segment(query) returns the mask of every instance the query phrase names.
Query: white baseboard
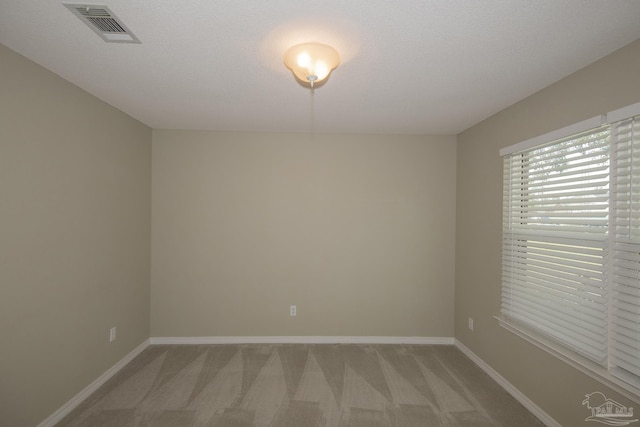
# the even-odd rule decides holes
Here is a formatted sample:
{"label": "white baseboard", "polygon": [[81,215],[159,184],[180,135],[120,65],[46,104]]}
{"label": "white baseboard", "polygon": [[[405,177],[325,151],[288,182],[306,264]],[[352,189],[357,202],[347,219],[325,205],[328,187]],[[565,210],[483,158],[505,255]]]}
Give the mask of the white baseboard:
{"label": "white baseboard", "polygon": [[510,394],[519,402],[532,413],[542,422],[548,427],[563,427],[555,420],[526,396],[510,383],[507,380],[461,342],[456,339],[454,345],[475,363]]}
{"label": "white baseboard", "polygon": [[38,427],[52,427],[66,416],[89,396],[112,377],[150,345],[150,340],[148,338],[128,354],[96,379],[52,414],[36,426]]}
{"label": "white baseboard", "polygon": [[453,345],[455,340],[451,337],[391,337],[369,336],[213,336],[209,337],[154,337],[150,338],[150,344],[155,345],[180,344],[295,344],[396,344],[439,345]]}

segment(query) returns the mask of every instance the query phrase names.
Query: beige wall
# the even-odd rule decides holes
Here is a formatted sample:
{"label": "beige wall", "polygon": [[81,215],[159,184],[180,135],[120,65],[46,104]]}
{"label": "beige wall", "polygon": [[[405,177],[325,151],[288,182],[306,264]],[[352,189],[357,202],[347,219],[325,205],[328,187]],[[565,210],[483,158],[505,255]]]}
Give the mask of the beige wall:
{"label": "beige wall", "polygon": [[[640,42],[639,40],[512,106],[460,134],[458,140],[457,190],[455,336],[564,426],[586,425],[587,410],[580,405],[584,395],[597,390],[626,405],[637,406],[593,380],[501,328],[492,316],[498,314],[500,309],[500,291],[502,175],[502,162],[498,154],[499,149],[518,142],[611,110],[640,101]],[[470,332],[467,327],[467,317],[475,318],[475,332]]]}
{"label": "beige wall", "polygon": [[[150,204],[150,170],[151,130],[59,77],[0,45],[0,424],[13,427],[37,425],[143,341],[149,336]],[[111,326],[118,327],[118,339],[110,344],[107,335]]]}
{"label": "beige wall", "polygon": [[[239,133],[153,130],[152,227],[152,336],[400,336],[453,337],[453,310],[455,199],[455,137],[427,136],[315,135]],[[297,305],[298,317],[288,316],[290,305]]]}

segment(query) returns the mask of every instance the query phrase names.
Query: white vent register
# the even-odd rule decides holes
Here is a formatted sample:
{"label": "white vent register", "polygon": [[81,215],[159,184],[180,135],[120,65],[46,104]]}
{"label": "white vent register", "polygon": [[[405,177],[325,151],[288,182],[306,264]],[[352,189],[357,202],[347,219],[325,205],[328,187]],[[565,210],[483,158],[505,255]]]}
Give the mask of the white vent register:
{"label": "white vent register", "polygon": [[67,8],[105,41],[115,43],[141,43],[137,37],[112,13],[106,5],[80,4],[76,4],[62,3]]}

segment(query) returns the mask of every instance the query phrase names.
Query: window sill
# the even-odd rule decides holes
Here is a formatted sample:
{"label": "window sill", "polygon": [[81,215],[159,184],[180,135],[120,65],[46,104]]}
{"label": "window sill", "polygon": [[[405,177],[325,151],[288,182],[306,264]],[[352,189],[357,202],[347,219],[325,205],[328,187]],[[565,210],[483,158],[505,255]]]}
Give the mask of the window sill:
{"label": "window sill", "polygon": [[603,367],[592,361],[560,345],[554,341],[540,334],[533,331],[519,323],[510,319],[500,315],[493,316],[502,327],[530,343],[552,355],[622,395],[640,405],[640,389],[622,380],[615,377]]}

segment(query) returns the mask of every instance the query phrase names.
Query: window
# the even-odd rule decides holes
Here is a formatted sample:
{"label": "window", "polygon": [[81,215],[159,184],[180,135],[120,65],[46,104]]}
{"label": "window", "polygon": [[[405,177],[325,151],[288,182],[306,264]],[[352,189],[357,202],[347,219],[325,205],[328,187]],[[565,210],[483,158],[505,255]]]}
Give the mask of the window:
{"label": "window", "polygon": [[611,249],[613,256],[611,271],[611,311],[610,315],[611,327],[609,366],[613,374],[640,387],[640,172],[640,116],[615,123],[612,127],[612,139],[615,143],[612,155],[612,182]]}
{"label": "window", "polygon": [[640,115],[640,103],[578,124],[554,133],[521,143],[501,151],[504,156],[503,212],[502,293],[501,322],[519,326],[519,331],[560,345],[581,360],[589,361],[583,364],[606,379],[622,380],[623,387],[636,393],[640,392]]}

